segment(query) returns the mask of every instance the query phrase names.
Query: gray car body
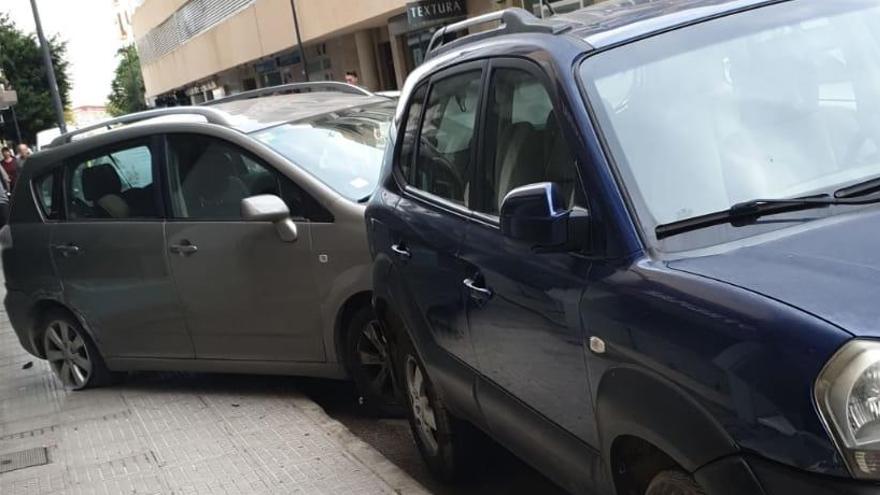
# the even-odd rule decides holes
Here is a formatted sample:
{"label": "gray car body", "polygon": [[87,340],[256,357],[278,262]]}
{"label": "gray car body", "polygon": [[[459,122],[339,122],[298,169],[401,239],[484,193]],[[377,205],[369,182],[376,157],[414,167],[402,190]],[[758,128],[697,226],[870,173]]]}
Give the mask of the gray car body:
{"label": "gray car body", "polygon": [[[13,196],[13,206],[2,252],[7,291],[5,304],[9,318],[24,348],[37,357],[44,358],[38,321],[47,311],[60,308],[74,315],[94,340],[111,370],[165,370],[289,374],[343,379],[347,374],[339,353],[341,333],[347,314],[370,303],[371,262],[365,235],[364,205],[343,197],[279,153],[245,133],[279,123],[385,100],[378,97],[323,93],[272,96],[251,101],[230,102],[230,115],[243,123],[234,127],[170,118],[130,125],[33,154],[22,172]],[[132,245],[124,240],[140,233],[149,222],[80,221],[82,233],[93,229],[83,241],[111,245],[109,258],[89,259],[89,247],[74,262],[84,262],[86,283],[65,283],[59,273],[59,263],[71,263],[51,247],[67,240],[58,238],[59,229],[68,223],[46,220],[37,200],[32,180],[60,166],[66,159],[113,143],[171,133],[194,133],[220,138],[253,154],[294,182],[334,216],[333,223],[301,223],[299,239],[292,244],[308,250],[307,266],[262,268],[314,271],[313,300],[317,305],[292,308],[292,313],[319,322],[318,335],[302,335],[305,340],[319,343],[306,359],[286,359],[277,352],[278,340],[262,339],[250,344],[254,355],[245,359],[235,358],[237,339],[227,339],[222,331],[217,332],[217,343],[209,359],[198,358],[187,347],[185,326],[194,306],[207,302],[198,292],[187,294],[186,303],[171,275],[174,255],[168,252],[170,220],[159,219],[163,248],[155,253],[156,244]],[[258,291],[283,298],[290,289],[284,277],[270,277]],[[226,280],[252,280],[247,264],[225,263],[222,275]],[[246,318],[255,332],[276,315],[251,311]],[[253,222],[263,239],[275,230],[270,222]],[[248,256],[247,246],[235,242],[230,256]],[[227,294],[230,304],[246,304],[235,292]],[[290,109],[282,118],[278,111],[281,106]],[[213,284],[206,272],[201,284]],[[113,227],[110,237],[98,231]],[[109,281],[113,286],[94,286]]]}

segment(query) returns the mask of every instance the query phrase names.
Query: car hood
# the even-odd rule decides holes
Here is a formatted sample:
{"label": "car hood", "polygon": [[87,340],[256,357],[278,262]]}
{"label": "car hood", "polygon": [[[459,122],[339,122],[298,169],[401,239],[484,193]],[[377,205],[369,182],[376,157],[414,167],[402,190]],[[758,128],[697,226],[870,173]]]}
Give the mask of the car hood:
{"label": "car hood", "polygon": [[837,216],[778,231],[771,238],[715,254],[670,261],[668,267],[736,285],[793,306],[838,326],[856,336],[880,337],[880,301],[877,290],[880,286],[880,208],[872,208],[849,214]]}

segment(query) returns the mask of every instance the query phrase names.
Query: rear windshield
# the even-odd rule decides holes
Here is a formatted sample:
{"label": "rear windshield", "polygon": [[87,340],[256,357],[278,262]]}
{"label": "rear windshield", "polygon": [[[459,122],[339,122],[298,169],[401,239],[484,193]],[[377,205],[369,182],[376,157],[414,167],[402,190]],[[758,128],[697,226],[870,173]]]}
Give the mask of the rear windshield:
{"label": "rear windshield", "polygon": [[252,133],[253,137],[269,146],[346,198],[356,201],[364,200],[371,195],[377,184],[389,129],[396,105],[396,101],[383,102],[324,114],[280,125]]}

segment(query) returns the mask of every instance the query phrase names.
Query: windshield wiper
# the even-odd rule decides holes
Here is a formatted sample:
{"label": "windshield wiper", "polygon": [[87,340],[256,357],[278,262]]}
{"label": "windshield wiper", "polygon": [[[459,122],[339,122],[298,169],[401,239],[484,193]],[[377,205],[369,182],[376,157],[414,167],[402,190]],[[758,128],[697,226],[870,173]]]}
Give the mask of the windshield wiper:
{"label": "windshield wiper", "polygon": [[844,197],[833,197],[826,195],[799,198],[783,199],[756,199],[736,204],[725,210],[657,226],[655,232],[658,240],[678,234],[711,226],[729,223],[735,226],[742,226],[753,222],[764,215],[773,214],[825,207],[832,205],[861,205],[880,202],[880,196],[874,196],[866,198],[851,199]]}
{"label": "windshield wiper", "polygon": [[834,194],[834,198],[847,198],[858,197],[880,192],[880,177],[877,177],[860,182],[837,190]]}

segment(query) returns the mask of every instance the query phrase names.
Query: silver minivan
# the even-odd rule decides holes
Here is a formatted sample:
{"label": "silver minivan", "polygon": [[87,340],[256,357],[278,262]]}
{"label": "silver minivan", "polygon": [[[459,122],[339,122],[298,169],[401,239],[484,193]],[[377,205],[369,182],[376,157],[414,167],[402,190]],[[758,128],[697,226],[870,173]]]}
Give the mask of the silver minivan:
{"label": "silver minivan", "polygon": [[[205,106],[160,109],[134,114],[58,137],[49,148],[30,157],[13,194],[10,222],[0,236],[7,291],[5,307],[22,344],[33,355],[47,359],[59,379],[71,390],[110,383],[116,373],[131,370],[165,370],[283,374],[354,379],[365,407],[380,413],[396,408],[385,342],[372,317],[370,257],[365,234],[364,207],[375,187],[396,100],[337,83],[305,83],[240,94]],[[101,127],[114,129],[93,135]]]}

